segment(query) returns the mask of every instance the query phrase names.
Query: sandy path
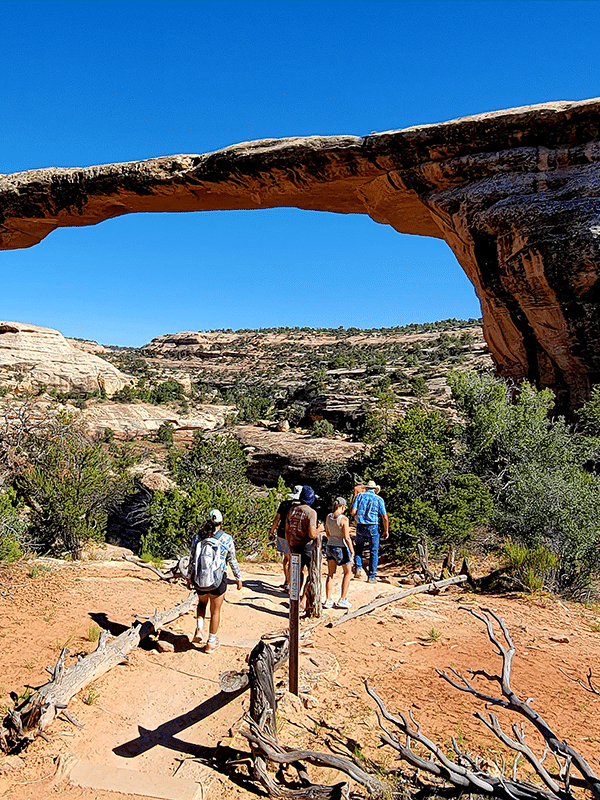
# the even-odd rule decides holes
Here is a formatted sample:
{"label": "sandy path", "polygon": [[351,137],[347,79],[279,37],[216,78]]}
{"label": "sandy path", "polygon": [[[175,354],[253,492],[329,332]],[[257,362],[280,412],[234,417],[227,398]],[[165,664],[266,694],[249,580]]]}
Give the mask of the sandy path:
{"label": "sandy path", "polygon": [[[599,698],[585,693],[558,670],[583,674],[583,667],[599,663],[600,635],[594,610],[549,599],[495,597],[479,598],[455,587],[438,597],[419,595],[330,630],[321,624],[312,635],[313,645],[303,650],[302,661],[305,670],[334,665],[312,688],[313,706],[306,711],[288,705],[281,712],[281,739],[325,750],[327,735],[357,742],[363,751],[375,753],[378,735],[373,707],[361,684],[367,676],[394,711],[411,708],[431,737],[444,744],[453,735],[466,747],[494,761],[502,749],[471,713],[480,705],[439,679],[435,667],[482,668],[497,672],[499,662],[480,623],[459,607],[487,603],[506,619],[518,649],[513,672],[515,689],[535,698],[535,708],[593,762],[600,737]],[[194,616],[187,615],[169,626],[176,652],[168,653],[139,649],[128,666],[118,666],[73,701],[70,708],[85,726],[79,731],[60,721],[53,724],[50,743],[37,739],[29,749],[23,766],[13,773],[0,775],[0,796],[13,800],[50,797],[122,800],[120,794],[88,790],[40,779],[53,774],[56,755],[68,752],[85,761],[156,775],[175,775],[201,781],[214,780],[209,797],[233,798],[248,791],[198,762],[194,757],[205,755],[220,741],[244,749],[242,740],[228,738],[248,705],[248,693],[232,698],[219,693],[218,676],[224,670],[242,668],[249,650],[262,634],[286,628],[288,600],[279,589],[282,573],[277,565],[242,565],[244,590],[229,588],[221,622],[221,648],[210,657],[188,644],[194,629]],[[52,571],[30,578],[25,567],[0,571],[0,684],[5,704],[9,690],[45,682],[44,666],[55,662],[58,648],[69,639],[72,652],[87,652],[96,646],[85,638],[93,620],[116,633],[132,623],[134,615],[174,606],[188,594],[184,587],[166,584],[127,563],[52,564]],[[355,607],[398,588],[384,583],[352,582],[349,595]],[[385,751],[377,751],[377,759],[387,759]],[[285,669],[277,679],[285,683]],[[83,698],[96,700],[87,706]]]}

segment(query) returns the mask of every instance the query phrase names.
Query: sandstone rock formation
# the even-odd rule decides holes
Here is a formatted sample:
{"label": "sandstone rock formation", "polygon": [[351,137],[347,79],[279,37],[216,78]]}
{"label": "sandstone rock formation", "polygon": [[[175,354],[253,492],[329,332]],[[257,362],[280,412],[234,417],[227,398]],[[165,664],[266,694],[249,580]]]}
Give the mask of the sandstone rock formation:
{"label": "sandstone rock formation", "polygon": [[210,431],[223,426],[227,415],[232,414],[232,407],[221,405],[197,405],[189,415],[180,414],[163,405],[158,406],[143,403],[125,404],[105,402],[88,406],[83,413],[86,427],[93,433],[100,434],[107,428],[111,429],[118,439],[137,438],[155,433],[161,425],[167,422],[173,426],[175,434],[180,438],[192,438],[194,431]]}
{"label": "sandstone rock formation", "polygon": [[17,392],[28,391],[45,386],[49,389],[54,388],[62,392],[75,391],[93,392],[101,389],[109,396],[133,381],[107,361],[73,345],[56,330],[15,322],[0,321],[0,384]]}
{"label": "sandstone rock formation", "polygon": [[280,475],[289,486],[310,481],[318,474],[322,465],[328,462],[347,461],[363,449],[363,444],[342,440],[314,438],[309,435],[290,432],[281,432],[248,425],[240,425],[232,427],[231,432],[246,452],[248,464],[248,477],[255,484],[276,485]]}
{"label": "sandstone rock formation", "polygon": [[343,213],[364,213],[400,232],[445,238],[474,286],[482,306],[486,339],[499,373],[555,389],[560,409],[579,406],[588,396],[591,384],[600,382],[600,284],[596,287],[600,257],[600,99],[543,104],[366,136],[309,137],[244,143],[205,155],[181,155],[138,162],[71,169],[44,169],[0,177],[0,248],[30,247],[58,227],[90,224],[131,212],[243,209],[286,206]]}

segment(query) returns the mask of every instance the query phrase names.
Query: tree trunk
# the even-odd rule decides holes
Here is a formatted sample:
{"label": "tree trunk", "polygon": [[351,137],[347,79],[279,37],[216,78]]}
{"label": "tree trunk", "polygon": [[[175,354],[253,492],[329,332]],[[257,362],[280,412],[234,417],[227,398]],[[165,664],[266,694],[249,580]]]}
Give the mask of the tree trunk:
{"label": "tree trunk", "polygon": [[321,577],[322,567],[322,536],[320,535],[313,541],[313,545],[307,580],[306,593],[305,614],[307,618],[320,618],[322,611],[322,602],[321,598],[322,590],[322,581]]}

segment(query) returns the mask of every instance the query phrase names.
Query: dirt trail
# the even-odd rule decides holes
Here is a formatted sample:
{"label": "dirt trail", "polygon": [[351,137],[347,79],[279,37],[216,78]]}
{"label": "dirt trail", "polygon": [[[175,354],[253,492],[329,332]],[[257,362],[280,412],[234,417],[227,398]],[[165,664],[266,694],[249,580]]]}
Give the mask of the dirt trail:
{"label": "dirt trail", "polygon": [[[240,593],[231,585],[223,611],[219,651],[210,656],[189,645],[195,622],[191,614],[168,626],[175,653],[139,648],[128,665],[115,668],[74,699],[69,708],[84,725],[80,731],[59,720],[52,725],[50,741],[36,740],[16,770],[0,773],[0,795],[10,800],[52,797],[118,800],[132,795],[79,788],[64,782],[52,785],[56,755],[69,752],[83,761],[155,775],[172,775],[213,784],[206,795],[230,798],[247,793],[242,776],[236,785],[197,760],[220,742],[245,750],[242,738],[231,736],[248,705],[248,693],[233,697],[219,693],[218,676],[223,670],[243,668],[247,653],[262,634],[287,627],[287,599],[279,588],[281,573],[278,565],[242,565],[244,588]],[[334,629],[319,625],[311,636],[312,643],[302,649],[300,682],[311,686],[308,711],[286,696],[280,715],[281,740],[325,750],[327,735],[355,741],[364,753],[375,752],[378,737],[375,714],[361,682],[367,676],[393,711],[411,709],[430,737],[445,745],[453,735],[466,747],[493,760],[502,749],[471,713],[482,705],[453,689],[436,675],[435,667],[484,668],[496,673],[499,662],[481,624],[460,607],[476,608],[481,598],[457,588],[437,597],[420,595],[386,607]],[[61,646],[67,643],[73,654],[94,649],[90,627],[98,624],[116,634],[133,622],[134,615],[174,606],[188,594],[183,586],[165,584],[147,572],[124,562],[55,563],[32,578],[24,566],[0,571],[0,702],[9,704],[8,691],[46,682],[45,665],[54,663]],[[586,667],[598,664],[600,640],[594,611],[549,599],[483,597],[484,602],[506,619],[518,649],[513,670],[513,685],[564,736],[593,762],[600,737],[599,698],[586,693],[560,673],[559,667],[582,678]],[[395,585],[352,582],[349,595],[354,607],[398,590]],[[283,670],[277,681],[284,686],[286,674]],[[324,613],[337,617],[343,612],[332,610]],[[377,759],[392,758],[379,750]]]}

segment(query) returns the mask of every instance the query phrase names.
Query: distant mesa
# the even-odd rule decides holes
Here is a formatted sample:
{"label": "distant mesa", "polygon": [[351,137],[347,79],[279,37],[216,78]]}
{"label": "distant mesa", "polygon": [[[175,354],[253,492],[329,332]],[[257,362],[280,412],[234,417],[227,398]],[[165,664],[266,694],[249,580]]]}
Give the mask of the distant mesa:
{"label": "distant mesa", "polygon": [[366,136],[317,136],[243,143],[204,155],[178,155],[137,162],[69,169],[51,168],[0,176],[0,248],[9,249],[33,246],[58,227],[89,225],[128,213],[262,208],[284,206],[343,213],[362,213],[401,232],[441,238],[447,242],[474,286],[482,306],[484,334],[499,374],[519,381],[525,378],[556,391],[559,410],[575,409],[589,397],[591,385],[600,381],[600,169],[600,98],[578,102],[559,102],[525,107]]}
{"label": "distant mesa", "polygon": [[44,387],[62,392],[78,391],[85,392],[103,391],[109,397],[126,385],[132,383],[132,379],[122,373],[110,363],[89,351],[94,348],[98,353],[105,349],[95,343],[69,340],[56,330],[17,322],[0,321],[0,385],[17,393],[37,390]]}

